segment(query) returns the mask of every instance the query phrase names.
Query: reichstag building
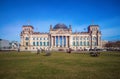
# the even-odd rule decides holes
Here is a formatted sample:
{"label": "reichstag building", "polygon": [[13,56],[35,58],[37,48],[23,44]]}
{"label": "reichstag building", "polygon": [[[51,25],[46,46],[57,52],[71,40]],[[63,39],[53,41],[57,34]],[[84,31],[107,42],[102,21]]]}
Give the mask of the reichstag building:
{"label": "reichstag building", "polygon": [[[72,32],[72,27],[70,24],[69,27],[64,24],[60,24],[60,23],[54,26],[50,25],[49,31],[48,33],[34,32],[34,27],[30,25],[24,25],[22,26],[22,30],[20,36],[21,39],[20,44],[20,50],[26,50],[31,51],[36,50],[42,48],[42,49],[46,49],[50,48],[52,50],[66,49],[70,48],[75,50],[79,49],[80,50],[90,49],[99,48],[103,47],[101,45],[101,33],[99,29],[99,25],[89,25],[87,31],[85,32]],[[41,29],[43,28],[45,27],[41,27]]]}

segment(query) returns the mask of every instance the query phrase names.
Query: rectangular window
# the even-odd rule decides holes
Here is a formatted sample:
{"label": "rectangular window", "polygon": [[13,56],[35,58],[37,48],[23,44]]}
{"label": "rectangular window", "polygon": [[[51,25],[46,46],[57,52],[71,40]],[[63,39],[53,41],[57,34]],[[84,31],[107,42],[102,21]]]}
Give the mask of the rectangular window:
{"label": "rectangular window", "polygon": [[83,47],[84,46],[84,42],[82,42]]}
{"label": "rectangular window", "polygon": [[74,36],[73,39],[74,40],[75,40]]}
{"label": "rectangular window", "polygon": [[46,46],[46,43],[44,41],[44,46]]}
{"label": "rectangular window", "polygon": [[92,42],[92,45],[95,46],[98,44],[96,42]]}
{"label": "rectangular window", "polygon": [[98,43],[94,42],[94,46],[97,46],[97,44]]}
{"label": "rectangular window", "polygon": [[49,46],[49,42],[47,42],[47,46]]}
{"label": "rectangular window", "polygon": [[84,46],[86,46],[86,42],[84,40]]}
{"label": "rectangular window", "polygon": [[35,42],[33,42],[33,46],[35,46]]}
{"label": "rectangular window", "polygon": [[78,40],[78,37],[76,37],[76,40]]}
{"label": "rectangular window", "polygon": [[77,47],[79,45],[77,40],[76,45]]}
{"label": "rectangular window", "polygon": [[87,46],[89,46],[89,42],[87,42]]}
{"label": "rectangular window", "polygon": [[26,46],[28,46],[28,42],[26,42]]}
{"label": "rectangular window", "polygon": [[42,42],[40,42],[40,46],[42,46]]}
{"label": "rectangular window", "polygon": [[37,46],[39,46],[39,42],[37,42]]}
{"label": "rectangular window", "polygon": [[82,40],[80,43],[80,46],[82,46]]}
{"label": "rectangular window", "polygon": [[89,37],[86,39],[89,40]]}
{"label": "rectangular window", "polygon": [[73,42],[73,46],[75,46],[75,42]]}

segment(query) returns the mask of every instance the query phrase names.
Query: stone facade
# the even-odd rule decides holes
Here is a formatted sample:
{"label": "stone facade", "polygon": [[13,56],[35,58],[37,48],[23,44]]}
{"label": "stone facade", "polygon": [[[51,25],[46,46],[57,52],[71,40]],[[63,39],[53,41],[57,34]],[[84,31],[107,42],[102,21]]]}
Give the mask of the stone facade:
{"label": "stone facade", "polygon": [[20,35],[21,41],[20,50],[30,50],[30,51],[42,48],[43,49],[45,49],[50,48],[54,50],[63,49],[71,48],[75,50],[79,49],[81,50],[88,49],[99,48],[103,47],[101,45],[101,33],[99,29],[99,26],[97,25],[89,25],[88,27],[88,31],[86,32],[72,32],[72,28],[70,24],[68,28],[65,24],[56,24],[53,28],[51,24],[50,27],[49,33],[46,33],[34,32],[34,27],[30,25],[23,25],[21,34]]}

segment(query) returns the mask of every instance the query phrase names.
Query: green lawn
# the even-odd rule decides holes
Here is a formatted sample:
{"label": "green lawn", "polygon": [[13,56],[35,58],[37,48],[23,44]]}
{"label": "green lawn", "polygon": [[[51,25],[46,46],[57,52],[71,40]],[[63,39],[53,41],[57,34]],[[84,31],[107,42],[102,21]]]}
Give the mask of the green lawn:
{"label": "green lawn", "polygon": [[28,52],[24,52],[18,53],[13,51],[11,52],[0,52],[0,79],[120,79],[120,53],[114,52],[105,52],[101,53],[99,57],[92,57],[88,54],[71,53],[71,54],[59,52],[52,52],[52,55],[50,56],[44,56],[45,53],[40,54],[38,55],[34,53]]}

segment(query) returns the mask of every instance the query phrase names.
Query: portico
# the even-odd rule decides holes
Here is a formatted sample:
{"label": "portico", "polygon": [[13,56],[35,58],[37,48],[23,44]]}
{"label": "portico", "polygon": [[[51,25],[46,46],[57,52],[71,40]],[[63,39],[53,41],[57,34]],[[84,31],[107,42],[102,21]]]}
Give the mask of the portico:
{"label": "portico", "polygon": [[55,36],[51,36],[51,46],[49,46],[53,48],[54,47],[64,47],[68,48],[69,46],[70,36],[62,35],[53,35]]}

